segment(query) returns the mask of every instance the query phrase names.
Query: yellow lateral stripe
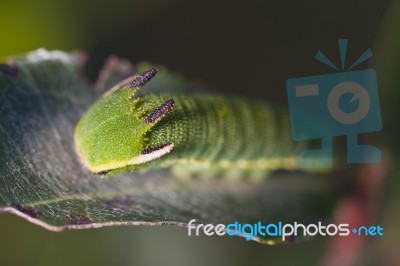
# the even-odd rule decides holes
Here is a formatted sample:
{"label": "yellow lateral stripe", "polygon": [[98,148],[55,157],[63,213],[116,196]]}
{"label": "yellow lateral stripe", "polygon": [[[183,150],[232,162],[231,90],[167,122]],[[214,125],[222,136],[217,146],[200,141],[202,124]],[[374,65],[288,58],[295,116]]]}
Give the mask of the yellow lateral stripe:
{"label": "yellow lateral stripe", "polygon": [[206,161],[202,161],[191,158],[187,159],[171,159],[164,162],[163,161],[163,165],[173,166],[179,164],[188,164],[197,165],[206,168],[234,169],[249,170],[255,169],[264,170],[273,170],[281,168],[288,169],[299,169],[298,163],[299,161],[297,157],[289,157],[287,158],[265,158],[254,160],[245,160],[241,159],[233,161],[227,160],[219,160],[215,162]]}

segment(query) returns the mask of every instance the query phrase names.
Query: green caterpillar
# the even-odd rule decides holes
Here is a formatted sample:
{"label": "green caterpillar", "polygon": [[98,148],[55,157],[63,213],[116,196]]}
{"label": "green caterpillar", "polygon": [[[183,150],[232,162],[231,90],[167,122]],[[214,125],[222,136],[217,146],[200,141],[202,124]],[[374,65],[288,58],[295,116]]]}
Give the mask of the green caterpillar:
{"label": "green caterpillar", "polygon": [[211,94],[196,94],[160,93],[137,96],[139,89],[157,73],[157,69],[151,68],[124,85],[115,87],[106,93],[86,112],[77,125],[74,134],[77,151],[84,165],[92,172],[105,176],[109,176],[129,171],[159,167],[172,167],[175,173],[182,175],[197,174],[217,175],[227,173],[234,175],[264,176],[268,171],[279,169],[298,169],[298,154],[308,146],[307,142],[298,143],[291,140],[290,122],[288,112],[260,101],[253,101],[235,97],[229,97]]}

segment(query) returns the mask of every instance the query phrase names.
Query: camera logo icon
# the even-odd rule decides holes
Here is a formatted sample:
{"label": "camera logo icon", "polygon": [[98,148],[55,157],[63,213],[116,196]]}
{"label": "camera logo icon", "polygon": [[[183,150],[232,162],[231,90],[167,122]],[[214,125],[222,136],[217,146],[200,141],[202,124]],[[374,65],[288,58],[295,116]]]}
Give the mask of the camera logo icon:
{"label": "camera logo icon", "polygon": [[[370,100],[369,95],[367,90],[358,83],[349,81],[345,81],[335,86],[331,91],[328,96],[328,108],[329,112],[334,119],[340,123],[345,124],[355,124],[361,121],[368,114],[370,107]],[[359,103],[357,109],[353,112],[348,113],[342,110],[339,105],[339,101],[342,96],[347,93],[354,95],[350,103],[358,99]]]}
{"label": "camera logo icon", "polygon": [[[336,136],[347,136],[347,163],[379,163],[381,159],[381,151],[372,145],[358,144],[358,134],[370,132],[376,132],[381,130],[382,126],[376,73],[374,69],[369,69],[352,71],[351,69],[363,62],[372,56],[371,49],[366,50],[345,72],[345,61],[348,39],[339,39],[339,44],[342,66],[342,71],[336,73],[290,79],[286,82],[293,140],[299,141],[321,139],[321,149],[305,150],[300,156],[300,166],[306,168],[331,168],[333,163],[332,138]],[[334,69],[339,70],[325,55],[318,51],[315,58]]]}

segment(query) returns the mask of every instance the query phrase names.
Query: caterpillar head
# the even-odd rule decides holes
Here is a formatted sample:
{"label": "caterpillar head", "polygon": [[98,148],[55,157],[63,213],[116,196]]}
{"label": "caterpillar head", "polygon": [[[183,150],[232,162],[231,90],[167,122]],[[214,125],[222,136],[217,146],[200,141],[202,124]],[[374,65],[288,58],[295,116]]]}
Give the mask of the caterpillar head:
{"label": "caterpillar head", "polygon": [[157,72],[156,68],[151,68],[138,76],[132,77],[129,82],[121,86],[117,85],[103,95],[98,101],[93,104],[80,120],[76,127],[74,136],[77,152],[83,164],[93,172],[97,173],[110,175],[126,171],[130,169],[138,169],[150,162],[169,153],[175,144],[167,140],[161,143],[158,138],[151,135],[151,129],[169,113],[173,108],[175,103],[172,99],[162,100],[158,97],[154,95],[151,97],[137,97],[137,93],[141,87],[153,77]]}

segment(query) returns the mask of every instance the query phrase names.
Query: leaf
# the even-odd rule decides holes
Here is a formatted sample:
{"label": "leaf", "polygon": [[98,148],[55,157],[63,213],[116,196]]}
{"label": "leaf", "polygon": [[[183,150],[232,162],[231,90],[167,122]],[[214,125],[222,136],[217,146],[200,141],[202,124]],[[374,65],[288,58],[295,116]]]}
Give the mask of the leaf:
{"label": "leaf", "polygon": [[[228,224],[237,221],[241,223],[272,222],[281,221],[311,223],[329,217],[334,202],[337,198],[333,176],[281,171],[273,173],[268,179],[260,183],[245,180],[174,178],[169,171],[151,171],[144,174],[136,173],[125,174],[105,179],[91,173],[80,164],[74,151],[73,134],[75,125],[89,105],[101,94],[99,87],[109,86],[111,81],[115,83],[130,74],[131,69],[128,63],[126,68],[118,68],[120,62],[101,74],[102,84],[97,83],[97,90],[83,78],[80,56],[76,54],[53,51],[38,50],[21,57],[13,58],[8,65],[3,65],[0,69],[0,206],[1,212],[11,212],[53,231],[120,225],[173,225],[186,226],[190,220],[196,219],[196,223]],[[171,74],[165,70],[149,84],[178,88],[184,90],[189,87],[178,74]],[[271,243],[271,238],[253,237],[257,241]]]}

